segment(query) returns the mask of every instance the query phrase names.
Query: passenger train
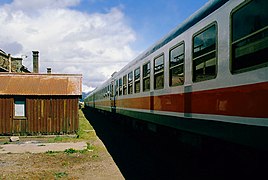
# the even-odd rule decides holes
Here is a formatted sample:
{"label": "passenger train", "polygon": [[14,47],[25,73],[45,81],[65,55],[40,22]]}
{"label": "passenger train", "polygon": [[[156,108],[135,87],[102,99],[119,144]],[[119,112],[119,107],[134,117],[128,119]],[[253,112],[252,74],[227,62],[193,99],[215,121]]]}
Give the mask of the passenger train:
{"label": "passenger train", "polygon": [[133,60],[99,87],[94,90],[85,100],[85,106],[137,119],[151,129],[155,131],[162,126],[178,131],[214,137],[241,144],[262,148],[268,148],[268,5],[267,0],[211,0],[167,35]]}

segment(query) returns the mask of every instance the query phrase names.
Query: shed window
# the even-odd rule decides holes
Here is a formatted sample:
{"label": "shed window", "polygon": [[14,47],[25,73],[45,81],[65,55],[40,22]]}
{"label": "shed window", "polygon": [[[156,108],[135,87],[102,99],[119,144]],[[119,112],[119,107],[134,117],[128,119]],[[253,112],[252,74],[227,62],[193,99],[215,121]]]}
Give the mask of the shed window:
{"label": "shed window", "polygon": [[184,82],[184,44],[181,44],[177,46],[170,50],[169,63],[169,69],[170,67],[169,74],[170,74],[169,79],[170,77],[169,84],[171,86],[175,86],[182,85]]}
{"label": "shed window", "polygon": [[216,33],[216,25],[214,24],[200,33],[199,33],[194,37],[193,41],[193,80],[194,82],[198,82],[207,80],[212,79],[216,77]]}
{"label": "shed window", "polygon": [[241,8],[236,11],[232,14],[232,61],[231,65],[233,73],[238,73],[247,71],[263,67],[268,65],[268,13],[268,5],[267,0],[255,0],[250,2]]}
{"label": "shed window", "polygon": [[135,93],[139,93],[140,91],[140,67],[136,69],[135,68],[134,74],[134,78],[135,80],[134,85],[134,89]]}
{"label": "shed window", "polygon": [[128,75],[128,94],[132,94],[133,90],[133,72],[130,72]]}
{"label": "shed window", "polygon": [[162,89],[164,86],[164,55],[162,55],[160,56],[155,59],[154,60],[154,89]]}
{"label": "shed window", "polygon": [[150,62],[149,62],[143,65],[143,91],[149,91],[150,89]]}
{"label": "shed window", "polygon": [[15,117],[24,117],[26,116],[25,113],[26,115],[25,111],[26,107],[25,104],[26,106],[25,98],[15,98],[14,101]]}

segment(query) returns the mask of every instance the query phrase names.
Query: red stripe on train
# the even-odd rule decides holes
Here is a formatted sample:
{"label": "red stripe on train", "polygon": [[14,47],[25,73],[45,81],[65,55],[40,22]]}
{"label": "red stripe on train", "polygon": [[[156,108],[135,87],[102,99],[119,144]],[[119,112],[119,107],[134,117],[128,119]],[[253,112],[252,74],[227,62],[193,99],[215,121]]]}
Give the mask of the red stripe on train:
{"label": "red stripe on train", "polygon": [[129,108],[142,109],[164,111],[176,112],[185,113],[183,112],[190,113],[210,114],[221,115],[238,116],[247,117],[268,118],[268,82],[256,84],[225,88],[222,88],[214,90],[208,90],[190,93],[180,94],[173,94],[150,97],[124,99],[116,101],[116,106],[120,107]]}

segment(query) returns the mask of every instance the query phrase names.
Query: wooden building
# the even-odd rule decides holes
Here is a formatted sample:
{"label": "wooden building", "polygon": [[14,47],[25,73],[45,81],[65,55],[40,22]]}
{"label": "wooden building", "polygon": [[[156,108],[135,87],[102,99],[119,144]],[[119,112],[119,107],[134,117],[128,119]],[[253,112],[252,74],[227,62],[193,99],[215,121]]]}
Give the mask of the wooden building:
{"label": "wooden building", "polygon": [[0,73],[0,135],[11,135],[18,134],[25,135],[48,134],[60,134],[73,133],[77,131],[79,122],[78,111],[79,98],[82,96],[82,75],[70,75],[48,74],[32,74],[4,73]]}

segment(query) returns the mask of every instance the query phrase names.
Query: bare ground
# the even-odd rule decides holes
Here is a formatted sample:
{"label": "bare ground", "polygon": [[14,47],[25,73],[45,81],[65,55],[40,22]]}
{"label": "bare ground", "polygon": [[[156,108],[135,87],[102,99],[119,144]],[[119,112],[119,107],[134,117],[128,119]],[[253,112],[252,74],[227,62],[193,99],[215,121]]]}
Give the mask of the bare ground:
{"label": "bare ground", "polygon": [[[44,153],[14,153],[0,154],[0,179],[61,179],[124,179],[119,169],[110,155],[104,145],[96,135],[92,136],[91,134],[90,138],[84,138],[77,141],[83,141],[91,145],[88,150],[73,151],[68,151],[68,149],[64,152],[52,151],[48,151]],[[56,138],[50,137],[42,137],[40,138],[29,137],[25,138],[20,138],[20,144],[24,141],[29,141],[48,142]],[[0,145],[8,143],[8,138],[0,138]],[[73,139],[76,141],[78,139]]]}
{"label": "bare ground", "polygon": [[0,154],[0,166],[1,172],[0,179],[58,179],[62,178],[67,179],[124,179],[119,170],[115,164],[113,160],[104,147],[97,145],[102,143],[97,140],[94,143],[95,147],[99,147],[90,152],[91,151],[85,152],[68,153],[62,152],[53,152],[39,153],[31,154],[33,153],[10,154]]}

